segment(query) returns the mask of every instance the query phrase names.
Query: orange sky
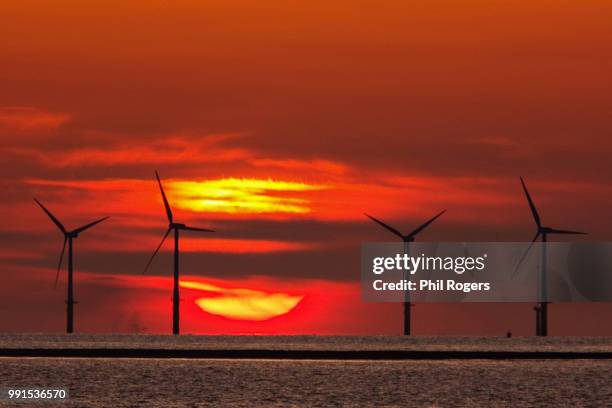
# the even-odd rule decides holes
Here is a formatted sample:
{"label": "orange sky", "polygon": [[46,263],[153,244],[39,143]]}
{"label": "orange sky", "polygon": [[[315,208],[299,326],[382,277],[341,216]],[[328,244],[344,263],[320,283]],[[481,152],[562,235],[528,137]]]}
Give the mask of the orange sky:
{"label": "orange sky", "polygon": [[[182,270],[190,280],[228,289],[241,288],[304,298],[283,316],[260,322],[221,318],[198,306],[197,298],[213,296],[184,289],[185,330],[206,333],[399,333],[400,305],[362,304],[357,287],[360,243],[391,238],[363,217],[364,210],[407,230],[445,208],[449,211],[420,238],[427,240],[530,240],[534,229],[517,177],[524,175],[546,223],[590,232],[589,240],[610,240],[612,193],[610,182],[612,71],[612,5],[603,1],[564,2],[410,1],[322,2],[88,1],[8,1],[0,6],[0,184],[3,188],[0,263],[6,284],[0,290],[0,331],[36,330],[63,330],[63,287],[51,289],[62,237],[31,199],[37,196],[70,227],[109,214],[112,218],[76,240],[77,293],[76,328],[91,331],[169,330],[171,249],[168,243],[146,279],[139,274],[160,239],[166,223],[153,169],[159,169],[178,220],[219,231],[209,236],[183,234]],[[416,333],[496,334],[511,328],[518,333],[532,333],[531,305],[418,305]],[[580,322],[552,321],[551,333],[612,334],[602,323],[612,310],[610,305],[556,305],[566,316],[581,315]],[[100,309],[130,316],[120,321],[96,320]]]}

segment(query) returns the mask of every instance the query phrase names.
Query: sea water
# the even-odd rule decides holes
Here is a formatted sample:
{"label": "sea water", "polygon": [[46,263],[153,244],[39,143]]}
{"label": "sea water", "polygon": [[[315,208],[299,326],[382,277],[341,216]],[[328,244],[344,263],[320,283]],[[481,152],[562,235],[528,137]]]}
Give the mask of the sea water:
{"label": "sea water", "polygon": [[[296,406],[320,407],[337,406],[441,406],[540,406],[545,405],[610,406],[612,402],[612,360],[563,360],[503,361],[481,360],[455,361],[347,361],[161,359],[0,358],[0,386],[67,387],[71,398],[64,402],[0,402],[0,406],[123,407],[199,407],[214,406],[245,407]],[[308,349],[419,349],[526,350],[612,350],[612,341],[607,338],[523,338],[519,339],[481,338],[324,337],[316,336],[166,336],[144,335],[2,335],[0,341],[1,347],[111,347]]]}

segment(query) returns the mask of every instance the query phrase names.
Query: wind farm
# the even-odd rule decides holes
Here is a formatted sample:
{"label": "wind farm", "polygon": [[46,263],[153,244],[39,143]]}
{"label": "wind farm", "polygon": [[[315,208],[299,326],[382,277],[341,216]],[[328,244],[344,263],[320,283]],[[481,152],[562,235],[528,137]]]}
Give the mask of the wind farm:
{"label": "wind farm", "polygon": [[[181,286],[189,290],[193,290],[192,286],[183,285],[181,281],[180,254],[180,241],[181,231],[215,232],[211,229],[196,227],[176,221],[174,213],[159,173],[155,170],[155,178],[168,224],[165,233],[144,267],[143,274],[149,273],[150,268],[169,235],[173,232],[173,248],[172,299],[172,334],[177,335],[181,333],[181,299],[180,292]],[[549,301],[547,283],[547,260],[546,244],[550,234],[585,235],[585,232],[549,227],[543,224],[539,213],[523,178],[520,177],[521,185],[536,226],[536,233],[514,269],[515,276],[537,240],[541,238],[543,245],[538,274],[538,287],[539,295],[536,308],[536,336],[548,336],[548,307]],[[275,315],[268,313],[257,312],[252,308],[263,307],[272,307],[276,310],[292,310],[281,303],[292,296],[280,293],[268,297],[264,303],[261,294],[266,291],[258,291],[238,289],[225,289],[216,285],[202,284],[198,288],[216,294],[210,301],[198,300],[197,305],[207,313],[210,308],[203,308],[203,304],[215,304],[214,312],[222,316],[231,316],[230,312],[222,313],[221,306],[237,311],[233,316]],[[35,201],[64,235],[64,241],[56,273],[55,285],[56,287],[65,251],[68,246],[68,278],[67,311],[67,332],[72,333],[74,329],[73,256],[73,239],[78,237],[80,233],[107,219],[107,216],[71,231],[67,230],[63,225],[36,197]],[[403,233],[397,228],[367,213],[363,213],[369,220],[377,224],[400,239],[403,244],[403,254],[410,257],[411,245],[418,236],[448,210],[441,211],[408,233]],[[412,304],[410,291],[404,289],[402,305],[403,324],[402,335],[409,336],[413,334]],[[182,196],[173,188],[173,193],[179,201]],[[295,298],[302,298],[301,294]]]}
{"label": "wind farm", "polygon": [[[447,211],[445,209],[409,233],[407,234],[403,234],[397,229],[366,213],[364,215],[387,230],[401,239],[404,244],[404,253],[410,256],[410,243],[415,241],[417,235],[423,231],[439,217]],[[412,332],[411,309],[413,305],[410,301],[409,292],[405,291],[405,300],[403,303],[403,334],[406,336],[410,336]]]}
{"label": "wind farm", "polygon": [[66,333],[74,333],[74,291],[73,274],[74,270],[73,265],[73,240],[79,237],[80,234],[92,227],[104,221],[110,217],[107,216],[72,230],[67,230],[61,222],[38,200],[35,197],[34,200],[63,234],[64,239],[57,268],[54,287],[58,281],[66,246],[68,245],[67,280],[66,316]]}
{"label": "wind farm", "polygon": [[144,269],[144,273],[146,273],[170,232],[174,232],[174,258],[172,304],[172,332],[175,336],[180,334],[180,304],[179,281],[180,277],[179,270],[179,263],[180,247],[179,245],[180,231],[209,232],[214,232],[213,230],[188,226],[183,223],[179,223],[175,222],[172,210],[166,195],[158,173],[156,170],[155,174],[162,198],[168,222],[168,228],[161,241],[151,256]]}

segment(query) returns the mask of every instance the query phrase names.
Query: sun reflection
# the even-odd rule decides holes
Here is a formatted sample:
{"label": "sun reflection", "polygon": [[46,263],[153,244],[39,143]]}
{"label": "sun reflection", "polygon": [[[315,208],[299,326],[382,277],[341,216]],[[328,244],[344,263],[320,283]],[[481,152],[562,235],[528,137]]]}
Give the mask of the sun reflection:
{"label": "sun reflection", "polygon": [[170,190],[177,207],[200,212],[249,213],[310,213],[309,200],[302,197],[288,196],[287,193],[296,193],[326,189],[327,186],[288,181],[283,181],[268,179],[238,178],[225,178],[216,180],[198,181],[169,181]]}
{"label": "sun reflection", "polygon": [[303,298],[303,296],[298,296],[281,293],[267,293],[262,291],[243,288],[224,288],[211,284],[203,282],[187,281],[180,281],[180,287],[210,292],[218,295],[213,297],[199,298],[194,301],[204,311],[211,314],[237,320],[263,321],[288,313],[296,307]]}

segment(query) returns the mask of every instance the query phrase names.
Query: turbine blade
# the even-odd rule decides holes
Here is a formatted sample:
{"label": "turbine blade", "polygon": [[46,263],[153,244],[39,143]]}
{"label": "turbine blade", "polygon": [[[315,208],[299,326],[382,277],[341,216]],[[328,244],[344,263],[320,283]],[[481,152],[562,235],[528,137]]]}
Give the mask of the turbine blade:
{"label": "turbine blade", "polygon": [[403,239],[404,239],[404,236],[396,229],[373,217],[366,213],[363,214],[373,221],[377,223],[389,231]]}
{"label": "turbine blade", "polygon": [[566,230],[555,229],[551,229],[549,232],[549,233],[558,234],[562,234],[581,235],[587,235],[587,233],[585,232],[576,231]]}
{"label": "turbine blade", "polygon": [[540,217],[535,206],[529,193],[527,189],[524,181],[522,177],[520,177],[520,180],[525,194],[529,204],[532,214],[537,226],[541,228],[541,222]]}
{"label": "turbine blade", "polygon": [[444,213],[447,211],[443,210],[435,216],[423,224],[413,231],[407,236],[411,237],[415,236],[430,225],[432,223],[439,217]]}
{"label": "turbine blade", "polygon": [[107,219],[111,217],[109,217],[107,216],[93,222],[85,225],[72,231],[72,232],[77,234],[82,232],[90,228]]}
{"label": "turbine blade", "polygon": [[68,238],[65,235],[64,240],[63,247],[61,252],[58,264],[57,271],[55,279],[54,288],[56,288],[58,283],[59,275],[63,259]]}
{"label": "turbine blade", "polygon": [[216,232],[213,230],[200,228],[185,226],[180,228],[182,230],[194,231],[207,232]]}
{"label": "turbine blade", "polygon": [[167,216],[168,219],[171,224],[173,221],[173,215],[169,204],[162,185],[159,175],[157,171],[155,171],[156,177],[158,182],[162,197]]}
{"label": "turbine blade", "polygon": [[34,199],[35,201],[43,210],[54,223],[65,235],[66,231],[66,230],[59,220],[39,201],[35,198]]}
{"label": "turbine blade", "polygon": [[532,240],[526,251],[525,251],[517,264],[517,265],[513,273],[513,278],[515,277],[520,267],[526,258],[533,245],[539,237],[540,236],[540,232],[538,229],[538,231]]}
{"label": "turbine blade", "polygon": [[156,249],[153,254],[150,258],[143,272],[143,274],[146,273],[154,258],[160,249],[166,239],[170,233],[172,229],[170,227],[166,232],[157,248]]}

